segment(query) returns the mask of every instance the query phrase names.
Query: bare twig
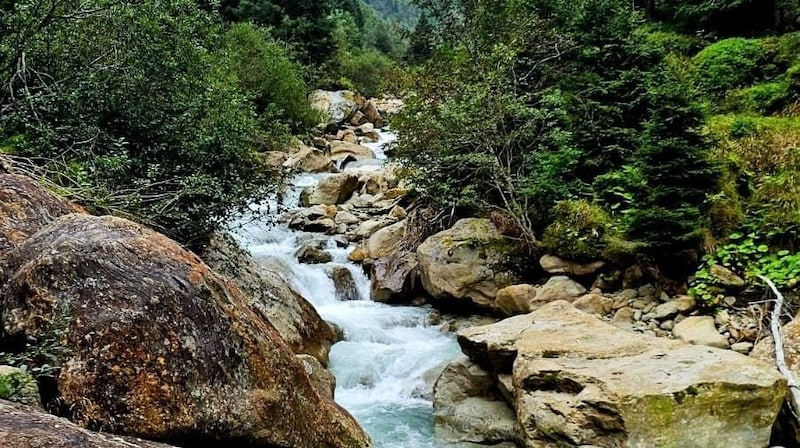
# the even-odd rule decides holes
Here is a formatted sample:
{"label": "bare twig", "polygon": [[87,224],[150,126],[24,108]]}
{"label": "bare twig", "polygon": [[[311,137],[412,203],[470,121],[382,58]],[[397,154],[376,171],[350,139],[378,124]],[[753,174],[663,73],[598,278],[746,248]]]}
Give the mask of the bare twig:
{"label": "bare twig", "polygon": [[775,348],[776,364],[779,371],[786,379],[791,392],[791,406],[796,419],[800,408],[800,387],[786,363],[782,337],[780,316],[781,317],[784,298],[775,285],[770,279],[762,275],[757,276],[766,283],[775,297],[775,303],[771,315],[771,330]]}

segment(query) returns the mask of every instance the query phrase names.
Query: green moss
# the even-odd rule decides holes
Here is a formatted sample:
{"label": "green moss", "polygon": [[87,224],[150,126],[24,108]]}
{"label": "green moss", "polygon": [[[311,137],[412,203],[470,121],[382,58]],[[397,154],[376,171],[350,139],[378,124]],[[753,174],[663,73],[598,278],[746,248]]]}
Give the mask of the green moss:
{"label": "green moss", "polygon": [[31,405],[38,405],[39,401],[39,397],[38,386],[35,379],[30,375],[18,369],[5,366],[0,367],[0,399]]}
{"label": "green moss", "polygon": [[600,258],[607,245],[607,238],[613,229],[611,219],[602,208],[585,200],[568,200],[557,203],[553,210],[553,221],[545,230],[542,237],[542,245],[545,250],[554,255],[579,262],[592,261]]}

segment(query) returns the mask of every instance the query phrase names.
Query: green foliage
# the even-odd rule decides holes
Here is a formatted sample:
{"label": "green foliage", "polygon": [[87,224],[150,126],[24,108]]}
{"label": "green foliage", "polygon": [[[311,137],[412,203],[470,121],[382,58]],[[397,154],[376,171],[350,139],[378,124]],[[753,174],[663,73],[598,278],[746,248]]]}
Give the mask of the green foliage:
{"label": "green foliage", "polygon": [[419,9],[409,1],[405,0],[365,0],[365,3],[372,7],[384,19],[395,21],[407,29],[413,29],[420,15]]}
{"label": "green foliage", "polygon": [[[251,24],[236,24],[226,31],[222,40],[225,64],[234,72],[243,91],[247,93],[265,123],[285,123],[290,126],[291,130],[297,132],[317,122],[317,118],[309,106],[307,99],[308,89],[303,78],[303,72],[300,66],[290,60],[285,49],[264,31]],[[272,140],[283,137],[279,134],[270,136]]]}
{"label": "green foliage", "polygon": [[[25,135],[25,140],[16,146],[19,154],[47,163],[48,178],[87,204],[100,209],[135,217],[186,243],[199,242],[236,208],[244,205],[268,186],[265,173],[253,148],[263,139],[253,104],[242,92],[237,74],[215,50],[219,47],[220,28],[190,0],[146,1],[130,4],[99,1],[79,4],[53,2],[54,9],[44,28],[25,28],[23,22],[9,22],[15,37],[32,36],[17,42],[25,56],[25,70],[18,73],[20,51],[6,56],[1,65],[10,69],[2,73],[0,127],[6,136]],[[16,3],[21,13],[38,2],[25,0]],[[80,14],[72,8],[85,8],[92,13]]]}
{"label": "green foliage", "polygon": [[582,262],[587,262],[599,259],[607,245],[607,238],[613,230],[611,219],[602,208],[585,200],[565,200],[557,203],[552,212],[552,222],[544,231],[542,238],[542,245],[548,252],[567,259]]}
{"label": "green foliage", "polygon": [[38,405],[39,399],[38,390],[38,386],[35,379],[23,371],[12,372],[5,375],[0,372],[0,399],[24,404],[34,406]]}
{"label": "green foliage", "polygon": [[362,50],[355,52],[348,52],[341,54],[337,60],[339,80],[337,84],[359,92],[367,96],[377,96],[384,92],[384,81],[391,77],[391,73],[398,68],[396,63],[383,53],[376,50]]}
{"label": "green foliage", "polygon": [[770,82],[759,84],[734,91],[729,93],[724,102],[722,108],[728,110],[733,110],[741,112],[764,114],[776,112],[786,106],[790,97],[789,84],[788,80],[779,80]]}
{"label": "green foliage", "polygon": [[714,95],[718,95],[737,87],[742,87],[763,80],[766,74],[764,65],[769,59],[762,42],[754,39],[730,38],[718,42],[708,46],[698,53],[693,59],[693,78],[702,91]]}
{"label": "green foliage", "polygon": [[722,297],[722,293],[719,282],[711,273],[711,266],[718,265],[727,268],[743,278],[749,283],[754,284],[763,283],[756,276],[762,275],[771,279],[781,289],[795,289],[800,279],[800,253],[784,250],[771,249],[765,242],[763,236],[756,233],[750,233],[746,235],[739,233],[734,233],[729,236],[729,243],[706,255],[703,259],[703,264],[696,274],[692,282],[690,293],[712,304],[719,303]]}

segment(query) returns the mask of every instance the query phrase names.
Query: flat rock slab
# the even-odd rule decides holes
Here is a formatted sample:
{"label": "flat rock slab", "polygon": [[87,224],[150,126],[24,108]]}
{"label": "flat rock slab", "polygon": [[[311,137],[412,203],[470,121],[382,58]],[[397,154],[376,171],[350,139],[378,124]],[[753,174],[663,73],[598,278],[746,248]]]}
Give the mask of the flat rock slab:
{"label": "flat rock slab", "polygon": [[508,319],[489,326],[470,328],[459,332],[459,343],[471,357],[498,372],[508,369],[512,372],[517,417],[527,446],[542,446],[559,441],[559,446],[654,447],[752,448],[768,446],[771,430],[786,393],[786,382],[771,366],[731,351],[636,334],[618,329],[561,301],[549,304],[532,313]]}

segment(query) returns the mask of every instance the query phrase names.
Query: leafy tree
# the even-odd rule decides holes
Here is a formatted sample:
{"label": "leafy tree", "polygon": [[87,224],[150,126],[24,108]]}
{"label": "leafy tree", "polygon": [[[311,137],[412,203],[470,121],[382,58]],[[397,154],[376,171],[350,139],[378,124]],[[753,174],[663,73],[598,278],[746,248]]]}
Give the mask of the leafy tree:
{"label": "leafy tree", "polygon": [[[42,173],[88,205],[133,217],[155,226],[186,243],[199,242],[234,210],[269,187],[261,163],[253,149],[262,136],[251,101],[241,90],[238,75],[215,50],[219,45],[219,27],[190,0],[119,2],[94,1],[68,2],[19,0],[10,16],[3,16],[4,29],[1,67],[5,67],[0,97],[2,139],[14,136],[16,152],[46,166]],[[33,10],[35,17],[26,21]]]}

